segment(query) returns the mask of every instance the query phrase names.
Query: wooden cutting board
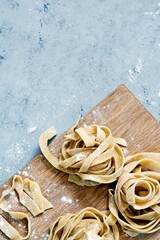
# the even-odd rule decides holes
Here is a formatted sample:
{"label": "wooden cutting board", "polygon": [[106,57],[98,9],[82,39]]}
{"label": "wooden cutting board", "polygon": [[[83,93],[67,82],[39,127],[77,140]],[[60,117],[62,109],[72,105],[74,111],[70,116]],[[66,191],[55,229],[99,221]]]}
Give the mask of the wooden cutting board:
{"label": "wooden cutting board", "polygon": [[[18,173],[24,177],[28,176],[36,180],[40,185],[42,192],[53,205],[53,209],[47,211],[43,214],[35,218],[32,217],[26,210],[26,209],[19,205],[15,196],[9,197],[9,208],[14,211],[19,210],[28,213],[32,222],[32,233],[29,239],[32,240],[38,239],[39,240],[48,240],[47,235],[49,232],[49,226],[58,216],[63,215],[69,212],[73,212],[74,213],[88,206],[97,208],[104,211],[107,207],[107,186],[103,185],[96,187],[81,187],[67,181],[67,175],[54,169],[41,154],[37,156]],[[132,94],[124,85],[121,85],[90,111],[84,117],[80,124],[80,125],[87,124],[91,124],[95,123],[100,125],[104,125],[109,127],[115,137],[121,137],[125,138],[128,144],[128,152],[125,154],[128,155],[144,151],[151,151],[160,152],[160,124],[144,107]],[[59,151],[61,145],[64,140],[64,134],[51,144],[50,147],[51,150],[56,156]],[[139,240],[141,239],[146,240],[160,240],[160,231],[151,235],[141,235],[131,239]],[[4,185],[0,187],[0,195],[5,187],[10,187],[11,179],[9,179]],[[131,238],[125,236],[123,232],[121,232],[120,240],[126,240]],[[20,224],[18,229],[24,233],[25,229]],[[7,239],[1,232],[0,239]]]}

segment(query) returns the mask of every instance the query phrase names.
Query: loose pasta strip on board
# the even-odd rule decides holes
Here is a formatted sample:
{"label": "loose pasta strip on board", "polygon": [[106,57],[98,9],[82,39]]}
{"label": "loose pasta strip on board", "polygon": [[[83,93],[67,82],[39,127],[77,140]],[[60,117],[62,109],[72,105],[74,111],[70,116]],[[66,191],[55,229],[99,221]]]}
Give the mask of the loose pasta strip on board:
{"label": "loose pasta strip on board", "polygon": [[7,208],[3,207],[2,206],[1,211],[4,213],[9,215],[9,217],[14,219],[21,220],[26,219],[27,221],[27,234],[25,236],[21,236],[17,229],[12,226],[6,219],[2,214],[1,212],[0,216],[0,229],[9,239],[18,240],[28,239],[29,235],[30,237],[31,227],[31,223],[29,218],[27,214],[21,212],[17,212],[9,211]]}
{"label": "loose pasta strip on board", "polygon": [[15,190],[17,192],[19,199],[20,203],[28,209],[33,215],[34,216],[36,216],[44,212],[44,211],[53,207],[51,203],[42,195],[39,185],[34,181],[30,180],[31,179],[26,178],[23,180],[20,176],[16,175],[13,177],[12,186],[10,189],[4,190],[2,194],[1,201],[3,202],[4,199],[11,191]]}
{"label": "loose pasta strip on board", "polygon": [[[28,215],[22,212],[17,212],[9,211],[7,207],[7,202],[5,198],[8,195],[14,190],[17,192],[19,200],[20,203],[24,206],[35,216],[36,216],[42,213],[46,210],[53,207],[51,203],[42,195],[39,185],[34,181],[32,181],[27,178],[23,180],[20,176],[16,175],[15,175],[12,182],[12,186],[10,189],[4,190],[0,199],[0,208],[1,212],[0,217],[0,229],[5,235],[11,239],[15,240],[19,240],[26,239],[29,237],[31,230],[31,224]],[[26,219],[27,221],[27,233],[25,237],[22,237],[18,232],[7,220],[8,219],[4,217],[4,214],[6,214],[12,218],[17,219]]]}

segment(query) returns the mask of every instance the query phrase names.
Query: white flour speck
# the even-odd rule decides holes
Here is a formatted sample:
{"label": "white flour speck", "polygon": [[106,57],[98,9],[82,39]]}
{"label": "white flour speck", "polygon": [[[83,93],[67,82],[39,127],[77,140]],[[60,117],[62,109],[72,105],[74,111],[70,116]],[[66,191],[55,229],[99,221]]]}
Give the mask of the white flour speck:
{"label": "white flour speck", "polygon": [[8,204],[7,207],[9,210],[12,208],[11,204]]}
{"label": "white flour speck", "polygon": [[37,129],[37,127],[35,126],[28,129],[29,134],[30,133],[32,133],[36,131]]}
{"label": "white flour speck", "polygon": [[133,72],[130,68],[128,72],[128,77],[131,82],[134,83],[135,81],[133,74]]}
{"label": "white flour speck", "polygon": [[135,83],[136,78],[137,74],[139,74],[143,69],[143,61],[140,57],[139,59],[138,57],[136,65],[130,69],[129,68],[128,75],[128,79],[133,83]]}
{"label": "white flour speck", "polygon": [[61,201],[71,204],[73,203],[73,200],[72,199],[67,197],[63,195],[61,198]]}
{"label": "white flour speck", "polygon": [[86,156],[84,154],[80,153],[81,154],[77,154],[76,157],[77,160],[81,160]]}
{"label": "white flour speck", "polygon": [[27,169],[30,170],[32,169],[32,165],[28,165]]}
{"label": "white flour speck", "polygon": [[134,139],[134,137],[131,137],[132,142]]}
{"label": "white flour speck", "polygon": [[124,152],[122,153],[127,154],[128,152],[129,151],[125,148],[121,150]]}
{"label": "white flour speck", "polygon": [[36,232],[37,231],[33,230],[31,236],[32,237],[36,238]]}
{"label": "white flour speck", "polygon": [[158,106],[158,103],[154,101],[152,101],[150,102],[152,106]]}
{"label": "white flour speck", "polygon": [[153,16],[153,11],[147,11],[149,12],[145,12],[142,14],[147,15]]}
{"label": "white flour speck", "polygon": [[15,196],[15,194],[16,196],[15,191],[11,191],[10,194],[11,196]]}
{"label": "white flour speck", "polygon": [[3,227],[4,225],[4,223],[2,219],[0,219],[0,227]]}
{"label": "white flour speck", "polygon": [[94,240],[90,233],[88,231],[86,234],[87,240]]}
{"label": "white flour speck", "polygon": [[156,43],[155,46],[160,48],[160,43]]}
{"label": "white flour speck", "polygon": [[43,240],[48,240],[49,236],[49,234],[43,234],[42,237]]}
{"label": "white flour speck", "polygon": [[141,58],[137,58],[139,59],[136,61],[138,61],[135,68],[138,74],[139,73],[140,73],[143,68],[142,58],[141,60]]}
{"label": "white flour speck", "polygon": [[21,173],[22,175],[27,177],[28,175],[29,177],[29,173],[26,171],[25,170],[21,171]]}

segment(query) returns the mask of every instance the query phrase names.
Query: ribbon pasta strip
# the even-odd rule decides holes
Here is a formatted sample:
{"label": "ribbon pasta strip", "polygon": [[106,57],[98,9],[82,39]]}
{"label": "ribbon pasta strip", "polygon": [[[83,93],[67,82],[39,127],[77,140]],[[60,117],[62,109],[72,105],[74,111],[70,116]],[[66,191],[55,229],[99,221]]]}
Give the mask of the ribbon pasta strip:
{"label": "ribbon pasta strip", "polygon": [[[94,208],[89,208],[89,207],[80,211],[79,213],[75,214],[67,214],[66,216],[62,216],[60,217],[51,225],[50,230],[50,235],[48,239],[49,240],[86,240],[90,239],[99,240],[119,240],[119,232],[118,228],[116,224],[116,219],[112,216],[111,218],[110,215],[112,215],[108,212],[107,211],[107,215]],[[107,220],[110,219],[109,221]]]}
{"label": "ribbon pasta strip", "polygon": [[11,193],[14,189],[17,193],[19,198],[20,203],[24,206],[31,212],[33,216],[36,216],[42,213],[46,210],[53,207],[51,203],[42,195],[39,185],[34,181],[32,181],[27,178],[23,180],[20,176],[16,175],[15,175],[12,182],[12,186],[10,189],[4,190],[0,199],[0,209],[3,213],[7,213],[11,217],[15,219],[27,219],[27,228],[28,232],[26,236],[24,237],[20,236],[20,235],[16,229],[4,218],[2,214],[0,214],[0,229],[5,235],[11,239],[15,240],[19,240],[26,239],[29,237],[31,230],[31,224],[28,215],[22,212],[13,212],[8,210],[7,207],[7,202],[4,198]]}
{"label": "ribbon pasta strip", "polygon": [[33,216],[36,216],[44,212],[44,211],[53,207],[51,203],[42,195],[39,185],[34,181],[32,181],[27,178],[26,178],[23,180],[20,176],[16,175],[13,178],[12,185],[13,186],[9,189],[3,191],[0,201],[0,204],[2,204],[5,199],[6,196],[11,193],[11,191],[15,190],[17,192],[19,199],[20,203],[24,206],[31,212]]}
{"label": "ribbon pasta strip", "polygon": [[2,231],[9,239],[18,240],[28,239],[29,235],[30,237],[31,229],[31,223],[29,218],[27,214],[20,212],[13,212],[8,210],[7,208],[3,207],[2,208],[0,207],[2,212],[9,215],[10,217],[11,218],[20,220],[25,219],[27,220],[27,232],[26,236],[21,236],[17,230],[5,219],[1,213],[0,216],[0,231]]}
{"label": "ribbon pasta strip", "polygon": [[57,169],[61,171],[65,172],[69,174],[68,180],[77,184],[78,185],[82,185],[93,186],[95,185],[111,183],[117,180],[117,179],[121,174],[123,169],[124,161],[124,156],[122,151],[119,145],[126,147],[126,141],[121,138],[114,138],[111,133],[110,129],[104,126],[93,125],[85,126],[77,128],[79,119],[76,124],[68,131],[63,144],[61,148],[60,153],[58,158],[52,155],[48,147],[48,141],[56,135],[56,132],[54,128],[50,128],[41,134],[39,141],[40,148],[43,154],[48,161]]}
{"label": "ribbon pasta strip", "polygon": [[139,233],[152,233],[158,231],[160,228],[160,153],[149,153],[145,152],[143,153],[137,154],[127,159],[126,165],[122,174],[118,180],[115,191],[115,195],[111,190],[110,193],[109,208],[113,215],[115,216],[125,232],[131,236],[135,236]]}

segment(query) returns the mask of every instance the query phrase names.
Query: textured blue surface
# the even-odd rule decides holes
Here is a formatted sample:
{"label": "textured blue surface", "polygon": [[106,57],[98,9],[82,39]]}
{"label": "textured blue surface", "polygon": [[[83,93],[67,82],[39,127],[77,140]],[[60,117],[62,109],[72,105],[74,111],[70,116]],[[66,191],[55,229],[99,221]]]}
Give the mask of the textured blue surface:
{"label": "textured blue surface", "polygon": [[0,182],[3,182],[28,162],[39,152],[38,141],[39,134],[51,125],[55,126],[59,135],[70,126],[80,114],[84,114],[107,95],[111,91],[123,82],[157,119],[160,120],[160,2],[153,0],[136,0],[132,1],[122,0],[80,0],[54,0],[50,1],[34,0],[0,0],[0,126]]}

